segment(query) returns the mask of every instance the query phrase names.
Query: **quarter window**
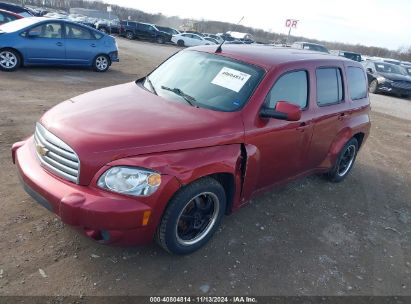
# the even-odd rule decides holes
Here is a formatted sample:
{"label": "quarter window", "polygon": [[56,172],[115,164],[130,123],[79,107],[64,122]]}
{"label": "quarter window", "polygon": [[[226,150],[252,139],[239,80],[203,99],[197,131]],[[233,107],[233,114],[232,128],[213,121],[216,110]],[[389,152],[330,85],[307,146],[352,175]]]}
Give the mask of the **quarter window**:
{"label": "quarter window", "polygon": [[61,24],[59,23],[44,23],[40,25],[33,28],[29,30],[29,35],[31,34],[34,36],[41,38],[48,38],[61,39],[62,37],[61,28]]}
{"label": "quarter window", "polygon": [[316,70],[317,86],[317,104],[320,106],[325,106],[333,104],[340,103],[343,99],[343,91],[341,71],[339,68],[320,68]]}
{"label": "quarter window", "polygon": [[306,71],[293,71],[295,72],[290,72],[283,75],[277,80],[273,87],[270,91],[266,98],[265,106],[271,109],[274,109],[278,101],[285,101],[299,106],[303,109],[307,106],[308,94],[308,77]]}
{"label": "quarter window", "polygon": [[355,67],[348,67],[347,72],[347,74],[348,88],[351,100],[355,100],[365,98],[367,95],[367,85],[363,70],[359,68]]}

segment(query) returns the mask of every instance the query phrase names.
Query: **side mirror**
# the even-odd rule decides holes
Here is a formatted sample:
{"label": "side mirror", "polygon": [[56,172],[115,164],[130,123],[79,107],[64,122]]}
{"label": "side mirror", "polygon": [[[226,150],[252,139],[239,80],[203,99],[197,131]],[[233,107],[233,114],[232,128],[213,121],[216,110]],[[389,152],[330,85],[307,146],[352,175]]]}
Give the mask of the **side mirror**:
{"label": "side mirror", "polygon": [[372,68],[368,68],[365,70],[369,73],[373,73],[373,72]]}
{"label": "side mirror", "polygon": [[260,111],[260,115],[261,117],[272,118],[280,119],[290,121],[296,121],[300,120],[302,112],[300,107],[298,106],[285,101],[279,101],[276,105],[275,110],[264,108]]}

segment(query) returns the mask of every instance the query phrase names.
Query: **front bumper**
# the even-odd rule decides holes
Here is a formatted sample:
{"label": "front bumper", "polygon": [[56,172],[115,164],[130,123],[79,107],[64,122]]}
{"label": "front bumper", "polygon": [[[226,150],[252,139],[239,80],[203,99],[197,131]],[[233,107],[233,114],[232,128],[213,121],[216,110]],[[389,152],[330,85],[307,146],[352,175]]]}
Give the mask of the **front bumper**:
{"label": "front bumper", "polygon": [[[105,191],[93,186],[93,182],[88,186],[79,185],[65,180],[50,173],[43,168],[37,157],[32,136],[27,141],[16,143],[12,149],[13,159],[17,166],[20,179],[26,192],[40,204],[59,216],[63,222],[79,229],[84,234],[100,242],[122,245],[139,245],[151,242],[165,206],[174,192],[181,186],[174,177],[164,176],[161,187],[151,197],[131,197]],[[150,215],[148,223],[144,224],[144,213],[149,211]]]}
{"label": "front bumper", "polygon": [[392,84],[387,82],[383,82],[378,84],[377,89],[380,92],[384,92],[397,95],[406,95],[411,96],[411,89],[404,88],[400,87],[398,87],[394,84]]}

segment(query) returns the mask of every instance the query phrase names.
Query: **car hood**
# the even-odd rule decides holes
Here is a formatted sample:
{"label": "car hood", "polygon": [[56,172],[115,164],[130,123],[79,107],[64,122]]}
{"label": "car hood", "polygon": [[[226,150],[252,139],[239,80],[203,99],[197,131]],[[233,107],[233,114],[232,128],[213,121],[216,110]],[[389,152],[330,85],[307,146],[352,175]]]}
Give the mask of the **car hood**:
{"label": "car hood", "polygon": [[182,102],[167,100],[148,91],[133,82],[125,84],[106,88],[84,94],[61,103],[47,112],[40,121],[42,125],[65,142],[75,150],[80,159],[81,169],[80,183],[88,183],[93,176],[86,172],[95,172],[110,161],[122,158],[144,154],[195,148],[243,142],[244,132],[243,125],[240,112],[219,112],[190,106]]}
{"label": "car hood", "polygon": [[411,83],[411,78],[410,76],[402,75],[391,73],[385,73],[379,72],[380,75],[387,79],[395,81],[410,81]]}

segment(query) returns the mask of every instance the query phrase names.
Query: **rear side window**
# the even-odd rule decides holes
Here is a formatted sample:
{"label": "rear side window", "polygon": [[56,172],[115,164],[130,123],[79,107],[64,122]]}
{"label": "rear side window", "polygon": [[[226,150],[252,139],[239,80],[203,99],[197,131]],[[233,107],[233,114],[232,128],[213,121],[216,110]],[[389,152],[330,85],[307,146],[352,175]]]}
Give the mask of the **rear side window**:
{"label": "rear side window", "polygon": [[307,106],[308,92],[308,77],[306,71],[295,71],[293,72],[289,72],[283,75],[278,79],[269,93],[266,98],[265,107],[272,109],[274,109],[278,101],[285,101],[299,106],[303,109]]}
{"label": "rear side window", "polygon": [[94,39],[94,37],[89,30],[79,26],[71,24],[66,24],[66,38],[70,39],[74,39],[89,40]]}
{"label": "rear side window", "polygon": [[343,91],[341,71],[339,68],[320,68],[316,70],[317,86],[317,104],[320,106],[325,106],[333,104],[340,103],[343,99]]}
{"label": "rear side window", "polygon": [[347,71],[347,75],[348,89],[350,96],[351,100],[355,100],[365,98],[367,95],[367,85],[365,77],[362,69],[355,67],[348,67]]}

